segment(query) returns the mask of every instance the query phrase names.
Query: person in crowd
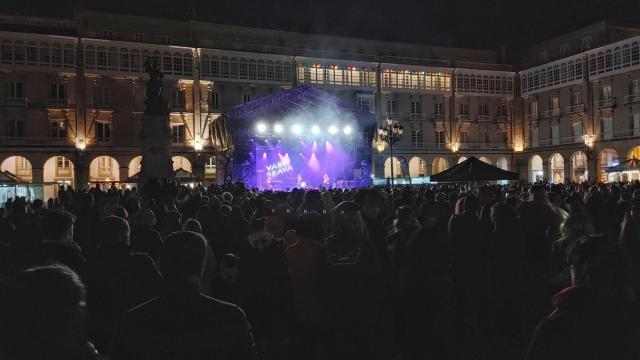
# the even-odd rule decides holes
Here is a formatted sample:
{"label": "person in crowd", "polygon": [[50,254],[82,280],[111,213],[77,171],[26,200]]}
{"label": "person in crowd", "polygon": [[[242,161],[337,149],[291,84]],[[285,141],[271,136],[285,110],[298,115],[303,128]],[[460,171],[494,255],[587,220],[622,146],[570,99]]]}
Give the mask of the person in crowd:
{"label": "person in crowd", "polygon": [[[218,267],[215,255],[209,245],[209,242],[207,242],[207,254],[205,264],[205,269],[201,284],[201,291],[205,294],[211,296],[213,295],[213,288],[212,290],[213,283],[217,275]],[[200,234],[204,236],[203,232],[202,227],[199,221],[191,218],[185,221],[182,229],[185,231],[191,231]]]}
{"label": "person in crowd", "polygon": [[88,264],[88,273],[87,280],[88,296],[87,301],[91,324],[90,331],[95,344],[102,353],[106,351],[117,320],[125,311],[158,295],[161,278],[154,261],[146,254],[132,252],[130,245],[130,230],[128,222],[123,218],[112,215],[101,220],[98,232],[99,236],[97,255]]}
{"label": "person in crowd", "polygon": [[175,210],[170,210],[165,213],[163,222],[158,226],[160,226],[159,231],[163,238],[164,238],[173,232],[178,231],[182,229],[182,216],[179,211]]}
{"label": "person in crowd", "polygon": [[552,247],[552,243],[557,237],[560,219],[549,202],[546,188],[541,185],[533,185],[530,189],[531,200],[523,202],[518,208],[525,242],[525,259],[527,266],[527,286],[525,290],[528,294],[529,304],[529,316],[525,321],[527,326],[534,328],[536,320],[549,311],[548,299],[551,294],[550,280],[551,281],[550,267]]}
{"label": "person in crowd", "polygon": [[624,252],[627,261],[628,271],[627,269],[628,283],[632,288],[637,296],[640,296],[640,207],[633,206],[627,213],[623,221],[621,226],[620,245]]}
{"label": "person in crowd", "polygon": [[457,313],[455,323],[457,336],[463,343],[476,348],[482,343],[481,334],[482,309],[485,304],[485,290],[487,271],[485,257],[485,249],[486,245],[483,241],[482,225],[478,216],[479,206],[478,198],[473,195],[469,194],[459,199],[456,207],[457,214],[451,217],[449,224],[449,229],[451,252],[450,256],[452,276],[455,284],[456,303]]}
{"label": "person in crowd", "polygon": [[567,250],[572,244],[580,238],[586,235],[591,235],[595,233],[595,229],[593,224],[589,215],[582,213],[577,213],[569,216],[562,224],[560,228],[561,237],[552,243],[552,251],[551,270],[552,280],[556,289],[560,290],[570,285],[570,276],[568,264],[566,260]]}
{"label": "person in crowd", "polygon": [[163,290],[159,296],[128,311],[120,321],[109,355],[112,360],[136,359],[140,360],[149,359],[157,360],[168,359],[202,359],[206,358],[227,359],[256,359],[257,353],[251,329],[243,311],[236,306],[204,295],[200,292],[200,280],[203,275],[206,256],[206,241],[201,234],[185,231],[178,231],[169,235],[163,243],[160,260],[160,270],[163,276]]}
{"label": "person in crowd", "polygon": [[[524,295],[522,285],[525,280],[525,254],[524,237],[517,212],[506,204],[497,202],[491,207],[491,217],[493,228],[489,241],[488,254],[488,282],[490,327],[493,338],[493,343],[497,344],[493,356],[497,358],[517,358],[521,356],[522,343],[526,335],[524,334],[522,316],[525,312],[524,303]],[[504,354],[497,353],[504,349]]]}
{"label": "person in crowd", "polygon": [[160,233],[155,228],[157,221],[156,217],[152,210],[148,209],[142,209],[137,213],[134,224],[131,229],[131,249],[136,252],[147,253],[157,264],[162,243],[162,239]]}
{"label": "person in crowd", "polygon": [[265,352],[274,353],[288,337],[288,329],[292,323],[294,314],[292,293],[288,276],[286,258],[279,242],[267,228],[266,219],[254,219],[251,224],[251,234],[232,251],[240,257],[239,265],[243,272],[243,280],[247,285],[250,295],[245,309],[254,329],[259,347]]}
{"label": "person in crowd", "polygon": [[370,237],[359,206],[352,201],[345,201],[336,206],[331,213],[332,233],[328,238],[324,250],[323,261],[318,271],[318,293],[324,313],[322,325],[323,348],[319,350],[325,358],[340,359],[366,358],[371,359],[385,358],[384,344],[390,341],[386,334],[380,306],[386,297],[384,284],[380,282],[382,266]]}
{"label": "person in crowd", "polygon": [[289,280],[293,293],[296,325],[299,338],[300,348],[298,352],[299,356],[305,358],[312,358],[315,354],[315,344],[316,332],[321,321],[321,308],[318,302],[318,295],[316,275],[322,258],[322,246],[324,239],[323,216],[316,212],[308,212],[300,217],[295,229],[287,231],[286,235],[288,244],[285,253],[288,266]]}
{"label": "person in crowd", "polygon": [[49,210],[43,214],[40,225],[42,240],[39,257],[39,263],[43,265],[54,263],[60,263],[65,265],[72,269],[82,278],[86,275],[86,258],[82,255],[80,246],[74,240],[74,224],[76,217],[68,211],[62,210]]}
{"label": "person in crowd", "polygon": [[248,301],[249,292],[245,282],[242,277],[242,273],[239,264],[240,264],[239,257],[232,253],[227,253],[222,258],[219,265],[219,270],[213,284],[213,294],[215,298],[234,304],[243,308],[245,308]]}
{"label": "person in crowd", "polygon": [[625,287],[625,272],[624,257],[619,248],[603,235],[596,235],[582,238],[572,244],[568,253],[568,260],[571,270],[572,285],[555,295],[553,299],[555,310],[540,322],[534,333],[526,356],[527,360],[546,359],[634,359],[640,357],[640,347],[637,340],[640,335],[640,323],[635,299]]}
{"label": "person in crowd", "polygon": [[0,299],[0,358],[8,360],[30,360],[34,359],[51,360],[63,359],[76,360],[90,360],[99,358],[96,350],[89,341],[85,328],[85,288],[77,274],[67,266],[58,264],[26,269],[5,284]]}

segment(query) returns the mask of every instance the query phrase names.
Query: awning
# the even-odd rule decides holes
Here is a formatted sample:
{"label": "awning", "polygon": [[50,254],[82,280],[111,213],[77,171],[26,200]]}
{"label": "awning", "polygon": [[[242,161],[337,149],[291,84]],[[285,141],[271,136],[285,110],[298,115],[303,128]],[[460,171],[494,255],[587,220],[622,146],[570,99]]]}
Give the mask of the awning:
{"label": "awning", "polygon": [[520,180],[518,173],[507,171],[486,163],[473,156],[471,156],[461,163],[439,173],[435,174],[430,177],[430,181],[437,182],[455,182],[478,181],[516,180]]}

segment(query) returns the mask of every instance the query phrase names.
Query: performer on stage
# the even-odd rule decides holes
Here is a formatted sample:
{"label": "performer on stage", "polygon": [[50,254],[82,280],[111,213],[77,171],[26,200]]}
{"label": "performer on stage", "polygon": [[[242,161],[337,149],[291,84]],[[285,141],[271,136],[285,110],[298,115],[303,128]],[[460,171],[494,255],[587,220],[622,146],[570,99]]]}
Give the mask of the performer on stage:
{"label": "performer on stage", "polygon": [[330,186],[330,178],[326,172],[323,176],[323,181],[322,179],[323,186],[328,187]]}
{"label": "performer on stage", "polygon": [[302,174],[298,174],[296,178],[296,186],[300,188],[305,188],[307,184],[306,183],[303,179],[301,175]]}

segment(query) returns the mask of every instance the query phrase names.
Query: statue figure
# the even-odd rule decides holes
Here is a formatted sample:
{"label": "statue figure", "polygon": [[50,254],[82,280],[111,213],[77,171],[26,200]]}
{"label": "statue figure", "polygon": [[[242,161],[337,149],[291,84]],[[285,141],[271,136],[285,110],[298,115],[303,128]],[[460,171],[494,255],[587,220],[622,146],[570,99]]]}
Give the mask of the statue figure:
{"label": "statue figure", "polygon": [[160,69],[157,59],[153,57],[149,57],[144,64],[146,72],[148,73],[150,78],[147,84],[147,91],[145,103],[145,114],[150,115],[168,115],[169,111],[167,101],[162,96],[163,89],[162,86],[162,80],[164,76]]}

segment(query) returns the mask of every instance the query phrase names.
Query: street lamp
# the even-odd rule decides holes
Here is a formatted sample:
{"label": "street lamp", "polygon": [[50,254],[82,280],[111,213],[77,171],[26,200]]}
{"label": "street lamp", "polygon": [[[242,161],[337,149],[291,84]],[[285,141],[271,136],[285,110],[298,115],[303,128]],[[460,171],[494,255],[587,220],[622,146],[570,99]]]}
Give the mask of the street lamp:
{"label": "street lamp", "polygon": [[378,129],[378,134],[380,139],[388,144],[390,149],[391,171],[391,183],[392,189],[394,186],[394,174],[393,151],[393,145],[401,140],[403,136],[403,127],[398,125],[398,123],[390,119],[387,119],[387,126],[380,126]]}

